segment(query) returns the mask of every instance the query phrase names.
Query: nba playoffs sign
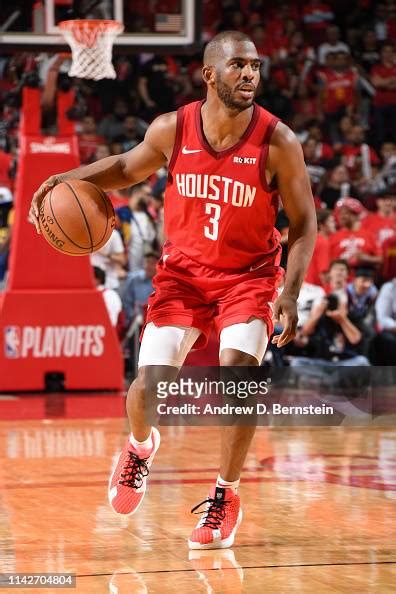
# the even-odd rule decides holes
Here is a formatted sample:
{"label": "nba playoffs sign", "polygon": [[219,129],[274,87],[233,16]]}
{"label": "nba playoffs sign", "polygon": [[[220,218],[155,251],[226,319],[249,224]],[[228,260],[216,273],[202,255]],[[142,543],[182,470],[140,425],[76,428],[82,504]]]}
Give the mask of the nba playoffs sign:
{"label": "nba playoffs sign", "polygon": [[100,357],[104,351],[104,339],[106,331],[104,325],[80,325],[78,326],[47,326],[43,327],[37,326],[8,326],[4,328],[4,356],[9,359],[24,358],[30,357],[35,358],[84,357]]}
{"label": "nba playoffs sign", "polygon": [[6,292],[0,302],[0,391],[44,390],[47,374],[58,373],[63,374],[65,390],[121,389],[123,385],[123,364],[121,351],[117,335],[110,322],[102,295],[99,291],[93,289],[76,291],[31,291]]}
{"label": "nba playoffs sign", "polygon": [[0,392],[29,391],[41,391],[45,389],[47,378],[55,373],[63,376],[65,390],[117,390],[123,388],[123,357],[116,331],[111,324],[102,295],[95,287],[90,261],[87,256],[78,258],[71,257],[51,248],[35,231],[27,219],[31,197],[43,181],[57,172],[72,169],[79,165],[78,142],[75,136],[48,137],[35,135],[22,137],[18,169],[18,181],[15,199],[17,205],[13,230],[13,244],[7,288],[0,296]]}

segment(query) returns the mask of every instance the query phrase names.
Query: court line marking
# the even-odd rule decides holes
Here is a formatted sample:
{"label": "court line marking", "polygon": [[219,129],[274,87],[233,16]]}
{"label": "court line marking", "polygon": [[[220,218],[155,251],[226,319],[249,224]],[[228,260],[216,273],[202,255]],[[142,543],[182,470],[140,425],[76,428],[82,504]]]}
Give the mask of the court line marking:
{"label": "court line marking", "polygon": [[[394,561],[362,562],[350,562],[324,563],[302,564],[270,565],[246,566],[238,564],[240,568],[244,570],[253,569],[281,568],[318,567],[346,566],[365,565],[384,565],[382,564],[396,565],[396,560]],[[117,575],[132,575],[139,574],[143,575],[161,573],[166,573],[197,572],[194,568],[187,568],[183,569],[170,569],[147,571],[118,572]],[[109,576],[113,576],[114,572],[112,573],[76,574],[76,578]],[[236,567],[222,567],[222,570],[231,570],[235,571]],[[201,571],[219,571],[215,568],[206,568]]]}
{"label": "court line marking", "polygon": [[[363,484],[358,484],[358,481],[345,482],[341,476],[329,474],[325,480],[320,480],[306,478],[290,477],[245,477],[242,483],[288,483],[293,482],[322,484],[333,484],[343,487],[364,488],[376,491],[396,491],[396,483],[380,483],[375,485]],[[25,482],[10,484],[4,484],[0,485],[0,492],[4,490],[46,488],[71,488],[94,487],[101,487],[109,482],[101,479],[96,481],[78,482],[64,482],[42,483]],[[170,485],[179,484],[208,484],[208,478],[199,478],[195,479],[191,478],[182,479],[180,478],[170,479],[151,478],[148,482],[149,485],[162,485],[166,484]],[[377,480],[381,477],[370,477]]]}

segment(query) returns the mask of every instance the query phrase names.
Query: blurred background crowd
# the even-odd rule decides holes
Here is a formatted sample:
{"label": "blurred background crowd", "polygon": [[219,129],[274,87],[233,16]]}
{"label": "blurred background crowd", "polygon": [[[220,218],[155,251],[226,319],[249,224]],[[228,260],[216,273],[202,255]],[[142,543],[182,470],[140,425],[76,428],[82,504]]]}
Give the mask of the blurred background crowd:
{"label": "blurred background crowd", "polygon": [[[326,365],[395,364],[396,355],[396,0],[359,0],[348,2],[340,0],[292,2],[263,0],[203,0],[203,43],[217,32],[234,28],[248,33],[256,44],[262,63],[257,102],[289,124],[301,142],[315,200],[319,233],[315,250],[299,299],[300,321],[297,339],[283,350],[269,349],[267,363],[280,366],[321,360]],[[113,56],[118,79],[95,82],[67,77],[68,58],[62,55],[20,53],[0,56],[0,281],[4,286],[12,235],[13,195],[18,158],[18,133],[21,90],[24,86],[42,87],[43,125],[48,134],[54,133],[54,104],[57,93],[74,92],[74,103],[67,116],[76,124],[82,164],[129,150],[141,141],[150,122],[157,115],[203,97],[201,50],[198,54],[166,55],[142,54]],[[98,289],[103,291],[113,320],[124,343],[137,334],[163,241],[163,204],[167,173],[164,168],[142,184],[110,194],[117,213],[118,227],[109,243],[92,258]],[[288,220],[280,205],[277,226],[281,234],[284,266],[287,258]],[[143,3],[134,3],[134,24],[144,31],[147,11]]]}

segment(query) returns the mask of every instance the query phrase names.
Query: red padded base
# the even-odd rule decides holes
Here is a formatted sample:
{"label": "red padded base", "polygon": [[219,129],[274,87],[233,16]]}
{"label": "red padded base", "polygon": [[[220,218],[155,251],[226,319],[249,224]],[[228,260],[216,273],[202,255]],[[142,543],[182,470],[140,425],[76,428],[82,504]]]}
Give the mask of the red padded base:
{"label": "red padded base", "polygon": [[86,290],[84,291],[13,291],[4,294],[0,306],[0,334],[3,344],[0,354],[0,391],[45,390],[45,375],[50,372],[62,372],[65,377],[65,388],[85,390],[123,389],[123,375],[121,351],[116,333],[110,323],[101,292]]}

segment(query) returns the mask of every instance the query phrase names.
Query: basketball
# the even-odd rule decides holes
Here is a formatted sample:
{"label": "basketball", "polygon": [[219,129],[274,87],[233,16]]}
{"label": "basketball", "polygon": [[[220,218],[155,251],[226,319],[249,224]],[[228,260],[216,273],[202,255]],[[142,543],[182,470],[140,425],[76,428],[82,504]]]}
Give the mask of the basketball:
{"label": "basketball", "polygon": [[98,187],[90,182],[78,180],[68,180],[57,185],[47,194],[41,204],[39,217],[40,227],[43,236],[50,245],[57,250],[69,255],[77,256],[90,254],[98,250],[106,244],[110,237],[115,226],[115,215],[113,207],[107,195]]}

